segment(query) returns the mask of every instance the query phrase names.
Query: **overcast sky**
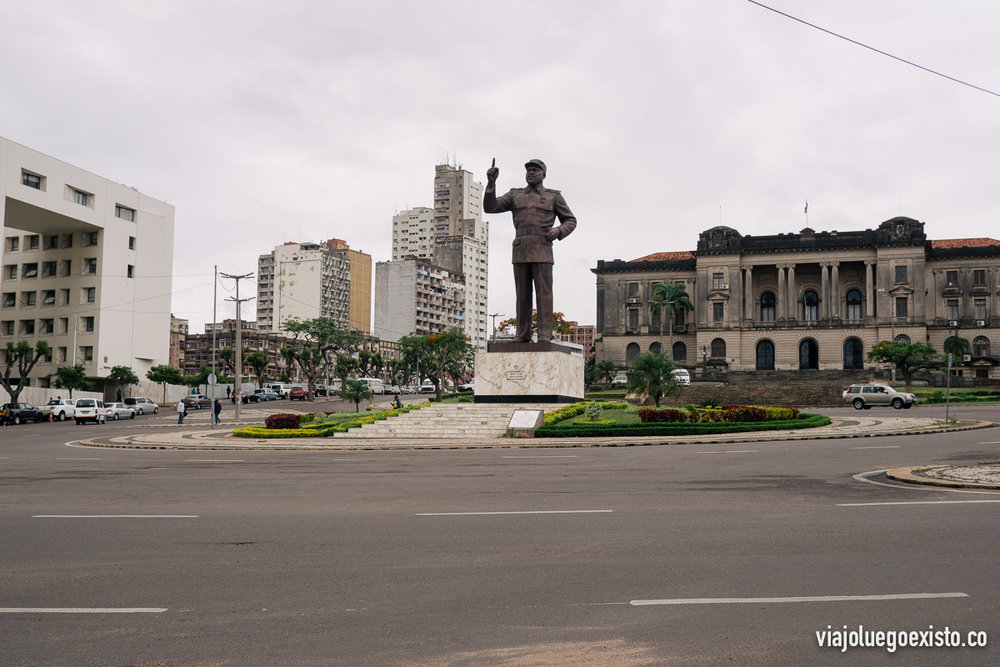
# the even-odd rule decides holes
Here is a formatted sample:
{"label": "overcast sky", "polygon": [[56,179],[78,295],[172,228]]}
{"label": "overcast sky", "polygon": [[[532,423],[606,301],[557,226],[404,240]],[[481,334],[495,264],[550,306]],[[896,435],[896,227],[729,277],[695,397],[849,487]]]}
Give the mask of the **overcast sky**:
{"label": "overcast sky", "polygon": [[[212,269],[234,273],[255,272],[257,256],[284,242],[341,238],[381,262],[391,258],[391,218],[398,209],[432,205],[433,165],[455,160],[483,181],[492,156],[498,161],[500,190],[523,184],[523,162],[539,156],[548,164],[547,186],[561,189],[579,221],[577,231],[556,246],[555,309],[582,323],[595,322],[594,268],[599,259],[633,259],[653,252],[695,249],[699,232],[722,223],[749,235],[794,232],[808,225],[818,230],[864,230],[900,213],[924,221],[929,238],[1000,237],[999,97],[941,78],[781,16],[744,0],[508,1],[144,1],[39,0],[0,3],[0,135],[175,205],[174,312],[199,332],[212,317]],[[772,0],[766,4],[835,32],[991,91],[1000,91],[1000,4],[981,0]],[[513,314],[510,214],[484,217],[491,222],[489,313]],[[219,320],[234,312],[219,289]]]}

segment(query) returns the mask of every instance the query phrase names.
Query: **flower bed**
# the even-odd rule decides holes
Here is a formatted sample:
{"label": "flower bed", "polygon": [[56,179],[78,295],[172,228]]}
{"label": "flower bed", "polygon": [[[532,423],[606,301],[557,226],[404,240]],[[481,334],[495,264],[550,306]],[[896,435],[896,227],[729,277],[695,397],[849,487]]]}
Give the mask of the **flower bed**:
{"label": "flower bed", "polygon": [[592,425],[574,423],[545,425],[536,430],[535,437],[609,437],[622,436],[689,435],[790,429],[813,428],[828,425],[831,420],[826,416],[801,413],[795,419],[768,421],[746,422],[661,422],[630,424]]}
{"label": "flower bed", "polygon": [[[262,439],[311,437],[329,437],[335,433],[342,432],[420,408],[429,404],[408,405],[398,409],[384,410],[362,414],[358,413],[317,413],[301,415],[282,414],[269,416],[267,426],[255,426],[240,428],[233,431],[235,437]],[[271,424],[289,424],[285,427],[268,428]],[[295,417],[299,423],[294,425],[289,417]],[[281,417],[273,421],[271,417]]]}

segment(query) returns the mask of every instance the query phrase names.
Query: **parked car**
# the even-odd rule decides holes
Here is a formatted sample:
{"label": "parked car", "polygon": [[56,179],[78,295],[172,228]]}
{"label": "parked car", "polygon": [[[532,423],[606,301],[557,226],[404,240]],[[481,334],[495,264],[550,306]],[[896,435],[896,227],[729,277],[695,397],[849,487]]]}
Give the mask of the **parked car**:
{"label": "parked car", "polygon": [[134,408],[123,403],[119,403],[110,403],[105,405],[105,413],[106,419],[118,420],[122,418],[133,419],[135,418],[136,412]]}
{"label": "parked car", "polygon": [[124,399],[124,403],[132,407],[136,410],[137,414],[142,415],[149,413],[156,414],[158,413],[158,405],[153,401],[146,397],[130,397]]}
{"label": "parked car", "polygon": [[272,391],[277,394],[278,398],[287,398],[289,390],[291,386],[287,384],[283,383],[274,383],[270,384],[263,385],[263,389],[268,389]]}
{"label": "parked car", "polygon": [[627,386],[628,382],[628,379],[626,375],[617,375],[612,379],[611,386],[614,387],[620,386],[621,387]]}
{"label": "parked car", "polygon": [[212,407],[212,400],[206,396],[201,394],[193,394],[182,398],[182,400],[186,409],[194,408],[199,410],[203,407]]}
{"label": "parked car", "polygon": [[415,394],[419,392],[419,387],[412,385],[405,385],[401,387],[401,394]]}
{"label": "parked car", "polygon": [[463,384],[459,385],[458,390],[461,391],[474,391],[474,379]]}
{"label": "parked car", "polygon": [[851,384],[842,394],[844,402],[851,403],[856,410],[869,409],[873,406],[891,406],[896,409],[909,409],[918,401],[914,393],[899,392],[886,385],[871,383],[865,384]]}
{"label": "parked car", "polygon": [[241,393],[241,402],[244,404],[253,403],[257,403],[261,402],[262,398],[259,394],[245,391]]}
{"label": "parked car", "polygon": [[686,369],[680,368],[682,369],[674,369],[671,373],[674,378],[681,385],[686,386],[691,384],[691,379],[689,371]]}
{"label": "parked car", "polygon": [[289,400],[297,400],[295,399],[306,401],[306,392],[304,388],[300,386],[293,386],[289,392]]}
{"label": "parked car", "polygon": [[328,396],[328,387],[324,384],[317,384],[313,389],[314,396]]}
{"label": "parked car", "polygon": [[399,394],[401,390],[398,385],[386,385],[385,388],[385,394]]}
{"label": "parked car", "polygon": [[98,399],[77,399],[74,416],[77,426],[87,421],[92,421],[96,423],[105,423],[107,417],[104,403]]}
{"label": "parked car", "polygon": [[260,388],[253,391],[255,395],[257,395],[260,401],[266,401],[277,400],[278,396],[276,392],[264,388]]}
{"label": "parked car", "polygon": [[4,404],[0,409],[0,422],[4,423],[19,424],[26,421],[40,422],[44,418],[41,410],[29,403],[18,402]]}
{"label": "parked car", "polygon": [[54,421],[64,421],[73,417],[76,399],[69,399],[55,398],[48,401],[45,405],[40,408],[45,418],[51,417]]}
{"label": "parked car", "polygon": [[425,379],[420,386],[419,393],[435,393],[435,387],[433,381],[429,379]]}

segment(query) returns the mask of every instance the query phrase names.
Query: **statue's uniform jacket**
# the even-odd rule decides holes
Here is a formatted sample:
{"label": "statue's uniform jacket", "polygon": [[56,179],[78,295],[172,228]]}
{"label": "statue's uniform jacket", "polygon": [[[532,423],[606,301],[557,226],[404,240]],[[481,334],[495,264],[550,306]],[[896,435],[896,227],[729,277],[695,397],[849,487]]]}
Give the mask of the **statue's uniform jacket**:
{"label": "statue's uniform jacket", "polygon": [[546,233],[553,228],[556,218],[561,223],[556,229],[560,240],[569,235],[576,227],[577,221],[559,190],[548,189],[543,186],[530,186],[523,188],[515,188],[499,197],[488,187],[483,200],[484,211],[488,213],[500,213],[512,210],[515,230],[515,237],[512,244],[512,263],[554,263],[552,242],[545,239]]}

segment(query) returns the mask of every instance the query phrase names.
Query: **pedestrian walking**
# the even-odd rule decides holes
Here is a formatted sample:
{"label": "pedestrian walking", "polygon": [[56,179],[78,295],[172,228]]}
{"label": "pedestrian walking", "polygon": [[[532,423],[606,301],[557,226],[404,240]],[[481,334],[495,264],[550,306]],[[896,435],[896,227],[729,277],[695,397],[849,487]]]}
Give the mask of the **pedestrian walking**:
{"label": "pedestrian walking", "polygon": [[178,414],[178,424],[182,424],[185,416],[186,411],[186,407],[182,399],[175,407]]}
{"label": "pedestrian walking", "polygon": [[221,423],[220,416],[222,409],[222,405],[220,399],[215,399],[214,406],[214,413],[215,423],[217,424]]}

